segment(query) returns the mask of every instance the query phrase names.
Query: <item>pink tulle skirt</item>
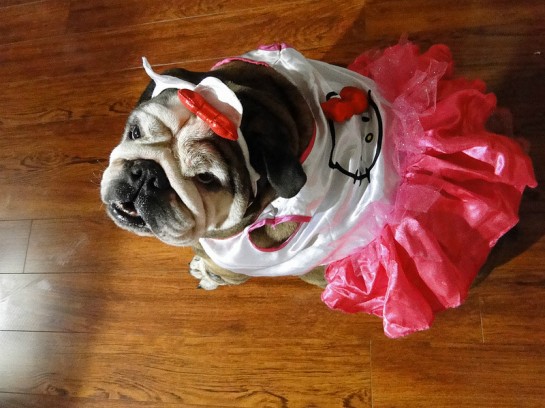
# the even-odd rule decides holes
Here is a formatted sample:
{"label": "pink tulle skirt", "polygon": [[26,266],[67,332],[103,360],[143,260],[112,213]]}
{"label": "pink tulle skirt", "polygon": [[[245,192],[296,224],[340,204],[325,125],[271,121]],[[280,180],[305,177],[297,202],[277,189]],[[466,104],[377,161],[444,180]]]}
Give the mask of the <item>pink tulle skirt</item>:
{"label": "pink tulle skirt", "polygon": [[495,95],[485,93],[485,84],[479,80],[474,81],[453,77],[453,64],[450,50],[444,45],[435,45],[422,55],[412,43],[403,43],[381,51],[362,54],[349,68],[375,81],[382,96],[392,104],[393,114],[386,137],[394,151],[393,160],[401,178],[394,205],[378,238],[352,255],[327,266],[326,277],[329,283],[321,297],[329,307],[347,312],[365,312],[381,317],[386,335],[393,338],[429,328],[436,312],[461,305],[466,297],[471,284],[497,240],[518,222],[518,209],[524,187],[536,185],[531,162],[515,140],[486,131],[485,124],[497,105]]}

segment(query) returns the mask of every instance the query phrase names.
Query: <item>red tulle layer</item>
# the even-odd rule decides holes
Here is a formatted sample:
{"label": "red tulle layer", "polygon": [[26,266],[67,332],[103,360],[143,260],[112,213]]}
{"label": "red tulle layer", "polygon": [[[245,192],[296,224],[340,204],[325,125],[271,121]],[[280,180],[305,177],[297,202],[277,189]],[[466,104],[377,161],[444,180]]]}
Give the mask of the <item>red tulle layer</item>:
{"label": "red tulle layer", "polygon": [[386,335],[396,337],[429,328],[436,312],[460,305],[467,296],[470,285],[498,239],[518,222],[518,209],[523,188],[536,185],[531,162],[516,142],[504,136],[491,133],[484,128],[486,122],[495,109],[496,99],[493,94],[485,94],[484,82],[454,77],[451,53],[445,45],[435,45],[422,55],[412,43],[404,43],[384,50],[362,54],[349,68],[373,79],[383,97],[392,104],[393,114],[386,132],[395,166],[401,177],[393,208],[388,215],[388,221],[378,238],[352,255],[329,265],[325,274],[329,283],[321,298],[329,307],[349,312],[366,312],[382,318]]}

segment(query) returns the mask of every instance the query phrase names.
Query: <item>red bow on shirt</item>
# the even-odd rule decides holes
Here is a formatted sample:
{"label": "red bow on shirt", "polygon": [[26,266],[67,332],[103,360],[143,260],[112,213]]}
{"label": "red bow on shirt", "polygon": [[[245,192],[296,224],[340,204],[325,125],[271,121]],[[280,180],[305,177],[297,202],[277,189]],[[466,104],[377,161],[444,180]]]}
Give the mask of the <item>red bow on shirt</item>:
{"label": "red bow on shirt", "polygon": [[368,101],[366,93],[362,90],[358,88],[349,86],[342,89],[340,93],[340,98],[332,98],[325,102],[321,103],[322,110],[327,118],[336,122],[343,122],[349,119],[353,116],[365,112],[368,108]]}
{"label": "red bow on shirt", "polygon": [[226,116],[204,99],[204,97],[196,92],[188,89],[180,89],[178,92],[178,96],[182,104],[188,108],[193,113],[203,120],[211,129],[214,133],[223,138],[234,141],[238,140],[238,135],[237,126]]}

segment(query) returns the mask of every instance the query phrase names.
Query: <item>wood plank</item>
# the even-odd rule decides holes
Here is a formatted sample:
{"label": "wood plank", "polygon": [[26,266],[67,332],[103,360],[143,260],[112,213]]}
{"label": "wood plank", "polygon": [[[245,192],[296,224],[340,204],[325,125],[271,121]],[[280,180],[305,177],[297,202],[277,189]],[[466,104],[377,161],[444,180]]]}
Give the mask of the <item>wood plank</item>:
{"label": "wood plank", "polygon": [[345,401],[356,407],[370,407],[370,393],[369,344],[364,342],[329,343],[328,352],[323,352],[324,341],[311,339],[294,341],[280,338],[256,339],[250,337],[212,338],[177,336],[128,334],[121,336],[76,334],[3,332],[0,336],[4,351],[0,368],[0,390],[28,394],[51,394],[100,400],[122,400],[176,403],[180,406],[229,407],[284,406],[338,406]]}
{"label": "wood plank", "polygon": [[109,154],[120,138],[124,123],[116,118],[95,118],[78,121],[60,122],[49,124],[20,127],[3,132],[4,137],[0,141],[0,185],[2,189],[0,200],[0,219],[21,219],[63,217],[102,213],[99,191],[100,177],[105,168]]}
{"label": "wood plank", "polygon": [[[3,97],[0,101],[0,128],[4,128],[10,137],[15,139],[35,135],[36,129],[33,125],[44,125],[48,123],[63,122],[94,118],[107,119],[112,117],[117,119],[119,124],[108,132],[115,141],[119,140],[126,118],[135,105],[140,95],[149,82],[149,78],[141,67],[135,69],[117,72],[111,75],[95,74],[87,74],[80,76],[52,78],[47,81],[27,79],[25,87],[33,92],[25,98],[21,98],[21,83],[9,83],[5,85]],[[193,64],[189,68],[195,70],[208,70],[216,61],[211,60]],[[110,121],[103,125],[98,121],[88,125],[83,124],[88,131],[93,127],[99,127],[97,131],[107,130],[114,122]],[[46,130],[48,138],[53,138],[58,135],[58,127],[51,130]],[[108,134],[104,132],[97,136],[107,138]],[[72,125],[71,133],[77,129],[77,125]],[[160,71],[170,66],[156,68]]]}
{"label": "wood plank", "polygon": [[[373,335],[383,337],[380,320],[364,315],[346,315],[330,311],[320,302],[320,289],[305,284],[297,279],[254,280],[239,287],[222,288],[212,292],[196,289],[196,281],[176,263],[170,270],[152,269],[142,272],[126,270],[111,271],[105,273],[53,274],[0,274],[0,293],[3,300],[3,312],[0,324],[0,330],[106,333],[120,336],[127,332],[149,334],[158,333],[188,336],[215,337],[248,335],[252,338],[318,338],[325,339],[334,336],[347,340],[367,340]],[[325,335],[322,327],[335,327],[335,331]],[[464,319],[454,319],[459,325],[463,325]]]}
{"label": "wood plank", "polygon": [[[258,44],[282,41],[304,48],[304,44],[311,44],[315,47],[332,46],[338,38],[338,32],[354,39],[363,37],[364,25],[354,28],[353,25],[362,7],[362,0],[353,0],[340,3],[332,10],[329,0],[313,1],[306,0],[287,5],[272,5],[264,9],[249,10],[243,20],[237,12],[224,15],[219,24],[216,16],[205,16],[185,21],[181,25],[179,21],[163,22],[159,26],[152,24],[120,29],[116,31],[86,33],[63,36],[57,42],[47,39],[37,40],[0,47],[0,77],[9,77],[12,82],[25,81],[29,76],[42,79],[58,76],[95,72],[108,73],[118,70],[138,67],[142,56],[146,55],[153,64],[162,64],[231,56],[255,48]],[[214,38],[218,42],[212,47],[202,46],[210,37],[210,29],[215,30]],[[310,20],[306,18],[309,6],[321,18]],[[168,43],[177,45],[167,47]],[[24,66],[24,70],[16,68]]]}
{"label": "wood plank", "polygon": [[542,407],[545,393],[545,384],[542,380],[545,373],[545,353],[541,346],[510,346],[443,344],[409,342],[394,342],[374,341],[372,345],[372,366],[373,408],[401,406],[406,408],[427,406],[434,407],[514,407]]}
{"label": "wood plank", "polygon": [[[83,408],[176,408],[181,406],[177,403],[160,402],[121,400],[110,400],[90,398],[79,398],[50,395],[32,395],[26,394],[0,393],[0,405],[4,408],[75,408],[73,407]],[[184,406],[189,408],[198,407],[202,407],[202,405],[185,404]]]}
{"label": "wood plank", "polygon": [[540,260],[545,252],[545,238],[543,234],[545,230],[544,214],[540,213],[536,218],[534,231],[540,229],[539,237],[525,236],[525,229],[517,231],[518,242],[510,248],[504,243],[505,252],[500,265],[494,269],[477,290],[481,303],[484,341],[488,343],[513,344],[545,344],[545,310],[543,303],[545,296],[545,283],[542,266]]}
{"label": "wood plank", "polygon": [[[298,278],[254,279],[238,287],[224,287],[212,292],[195,289],[197,283],[187,272],[187,258],[176,256],[166,260],[159,251],[157,263],[140,261],[144,256],[134,256],[129,252],[123,266],[114,263],[107,269],[93,273],[0,275],[0,293],[4,301],[5,318],[0,322],[0,330],[7,330],[122,333],[129,331],[218,336],[246,333],[252,337],[324,338],[324,327],[335,328],[334,335],[342,339],[361,339],[384,338],[381,319],[363,314],[348,315],[327,309],[320,299],[321,290],[303,283]],[[423,341],[443,338],[464,343],[481,343],[482,337],[479,299],[475,296],[471,296],[462,307],[438,315],[432,329],[412,336]],[[124,248],[129,248],[133,245],[128,242]]]}
{"label": "wood plank", "polygon": [[187,265],[190,260],[190,249],[167,246],[154,238],[141,238],[120,229],[104,213],[91,218],[77,218],[34,220],[25,269],[25,273],[72,273],[91,272],[96,273],[120,270],[128,272],[141,271],[163,271],[171,268],[187,270]]}
{"label": "wood plank", "polygon": [[[56,78],[51,78],[47,80],[29,78],[25,82],[24,89],[33,89],[26,98],[21,98],[21,83],[9,82],[3,87],[3,96],[0,100],[0,128],[10,132],[6,135],[15,139],[35,134],[36,130],[32,125],[43,125],[49,123],[70,121],[97,117],[102,118],[116,117],[120,124],[109,132],[116,142],[120,136],[126,118],[134,107],[144,89],[150,81],[143,68],[140,66],[137,68],[113,72],[109,75],[88,73],[81,75]],[[208,71],[218,60],[212,59],[185,64],[184,68],[196,71]],[[168,64],[154,68],[159,72],[175,66],[177,64]],[[54,131],[48,131],[48,137],[52,138],[57,135]],[[100,126],[100,122],[92,125]],[[99,136],[106,137],[107,133]]]}
{"label": "wood plank", "polygon": [[[247,13],[250,9],[267,7],[271,4],[262,0],[188,0],[181,2],[174,0],[166,0],[159,2],[151,0],[96,0],[91,3],[87,2],[72,2],[70,9],[70,17],[68,21],[68,31],[73,32],[82,32],[104,30],[109,30],[117,28],[175,20],[179,20],[207,15],[213,15],[218,18],[227,13]],[[293,4],[293,0],[277,0],[274,5],[285,4]]]}
{"label": "wood plank", "polygon": [[2,9],[2,23],[0,26],[0,44],[6,44],[37,39],[41,39],[61,35],[66,31],[66,23],[69,11],[69,2],[66,0],[49,0],[43,2],[23,3]]}
{"label": "wood plank", "polygon": [[38,5],[48,0],[0,0],[0,7],[3,8],[7,8],[13,6],[23,5],[28,4],[34,4]]}
{"label": "wood plank", "polygon": [[522,283],[516,283],[500,288],[488,289],[488,293],[481,295],[483,319],[483,338],[486,343],[501,344],[545,344],[545,309],[542,304],[545,296],[545,286],[542,275],[541,280],[534,285]]}
{"label": "wood plank", "polygon": [[24,268],[25,261],[31,226],[31,221],[0,221],[0,273],[22,273]]}
{"label": "wood plank", "polygon": [[367,29],[369,34],[377,37],[385,34],[396,33],[407,33],[411,36],[422,31],[435,31],[444,35],[461,28],[473,27],[485,32],[487,27],[501,25],[505,27],[523,25],[530,26],[532,22],[543,22],[542,18],[545,14],[545,5],[531,0],[522,0],[516,3],[508,0],[483,0],[476,2],[472,0],[449,0],[441,2],[441,10],[439,11],[436,3],[432,1],[419,2],[417,7],[407,7],[407,3],[402,0],[368,0],[366,14]]}
{"label": "wood plank", "polygon": [[[33,89],[29,96],[21,99],[21,85],[17,83],[9,83],[5,85],[3,97],[0,101],[0,107],[2,114],[0,118],[0,128],[12,131],[8,133],[10,138],[17,139],[29,135],[35,135],[36,128],[31,125],[42,125],[48,123],[70,121],[96,117],[105,118],[116,117],[121,125],[113,128],[109,133],[116,141],[120,138],[125,119],[135,105],[141,93],[150,80],[141,68],[108,75],[91,74],[61,78],[53,78],[47,81],[29,79],[25,85],[25,89]],[[53,139],[59,134],[58,127],[47,131],[47,137]],[[107,131],[107,126],[102,126],[96,131]],[[108,137],[107,133],[101,134],[97,137]],[[209,69],[212,63],[208,62],[205,67]],[[94,127],[101,126],[99,122],[92,125]],[[85,130],[90,130],[90,126],[85,126]],[[77,129],[68,129],[72,132]],[[111,120],[108,125],[112,126]]]}

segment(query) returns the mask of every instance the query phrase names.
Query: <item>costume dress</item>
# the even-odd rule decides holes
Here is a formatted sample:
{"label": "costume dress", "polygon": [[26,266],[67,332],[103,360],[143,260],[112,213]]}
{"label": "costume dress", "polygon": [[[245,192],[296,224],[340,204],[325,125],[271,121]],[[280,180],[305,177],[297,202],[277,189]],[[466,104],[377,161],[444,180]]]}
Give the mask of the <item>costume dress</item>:
{"label": "costume dress", "polygon": [[[283,44],[264,47],[234,59],[267,66],[276,70],[295,84],[307,101],[315,120],[315,136],[301,160],[308,182],[294,198],[274,200],[251,225],[237,235],[224,239],[204,239],[200,241],[207,254],[219,265],[234,272],[255,276],[301,275],[320,265],[325,265],[328,284],[321,297],[329,307],[347,312],[365,312],[382,317],[385,333],[392,338],[430,327],[436,312],[459,305],[466,297],[471,283],[497,240],[518,222],[517,214],[522,192],[526,186],[536,185],[530,160],[514,140],[488,132],[484,124],[495,109],[496,97],[485,93],[485,83],[454,77],[451,54],[446,46],[436,45],[422,55],[412,43],[403,43],[381,51],[365,53],[346,69],[307,59],[294,49]],[[320,104],[337,96],[347,86],[356,87],[367,95],[369,107],[365,112],[337,122],[325,116]],[[266,224],[275,225],[287,221],[298,221],[301,227],[279,248],[260,248],[250,240],[250,231]]]}

